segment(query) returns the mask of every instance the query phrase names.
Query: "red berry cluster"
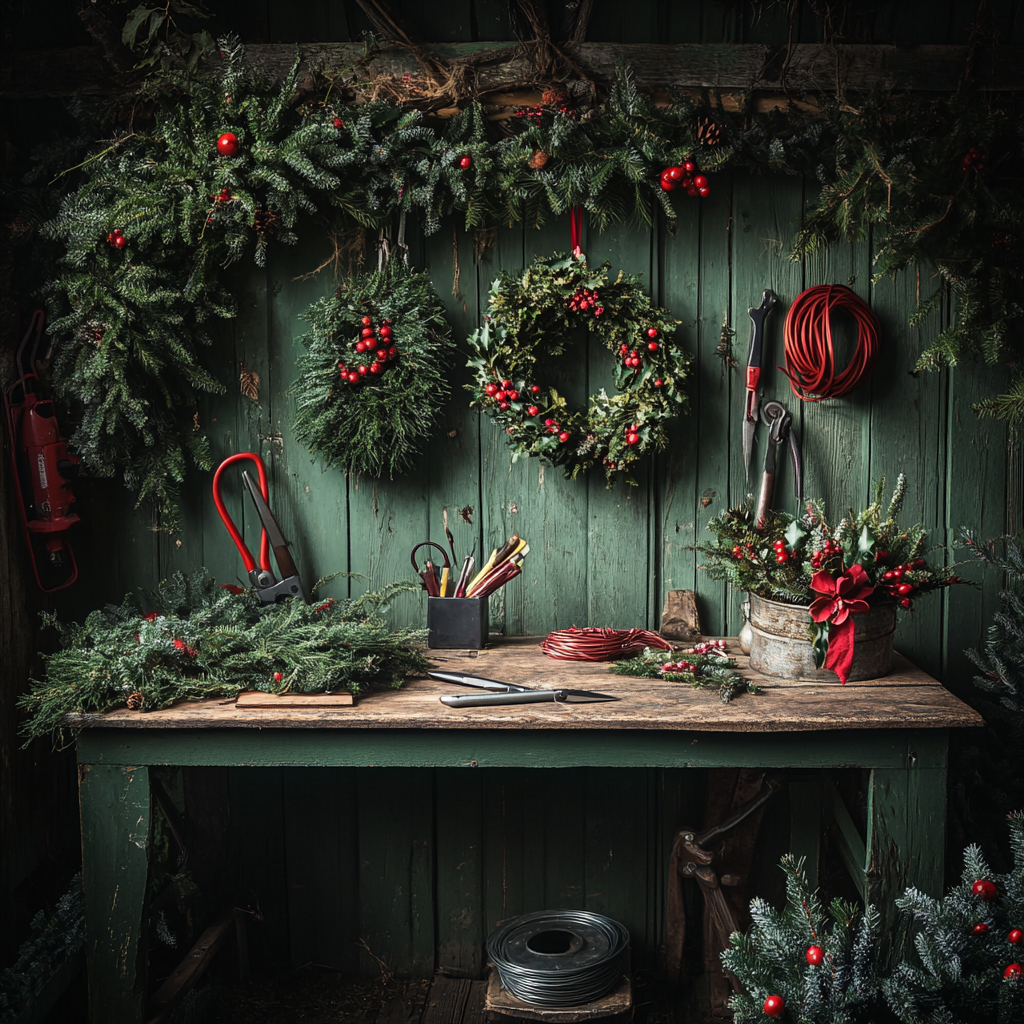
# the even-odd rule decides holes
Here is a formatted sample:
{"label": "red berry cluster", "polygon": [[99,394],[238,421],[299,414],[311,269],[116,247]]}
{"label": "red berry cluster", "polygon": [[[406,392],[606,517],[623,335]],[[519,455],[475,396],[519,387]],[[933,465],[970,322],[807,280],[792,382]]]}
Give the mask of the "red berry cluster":
{"label": "red berry cluster", "polygon": [[[642,357],[639,349],[630,349],[626,343],[621,343],[620,348],[620,353],[623,357],[623,365],[636,371],[642,367]],[[645,333],[649,340],[646,344],[648,352],[655,353],[659,350],[660,346],[657,340],[659,333],[656,327],[649,327]],[[662,386],[663,381],[659,378],[653,383],[658,387]]]}
{"label": "red berry cluster", "polygon": [[599,305],[599,295],[597,291],[583,288],[577,291],[568,301],[569,309],[575,312],[586,312],[592,310],[595,316],[599,316],[604,313],[604,308]]}
{"label": "red berry cluster", "polygon": [[340,360],[337,365],[341,379],[350,383],[356,383],[367,375],[378,376],[385,371],[387,364],[396,360],[399,352],[393,341],[390,320],[384,319],[376,329],[370,316],[363,316],[360,337],[355,346],[356,352],[367,360],[353,369]]}
{"label": "red berry cluster", "polygon": [[213,200],[220,203],[229,202],[234,198],[226,186],[219,193],[210,197]]}
{"label": "red berry cluster", "polygon": [[710,193],[709,183],[706,176],[697,172],[696,164],[692,160],[686,159],[682,165],[666,167],[661,171],[660,182],[661,188],[665,191],[671,191],[679,187],[689,195],[707,197]]}
{"label": "red berry cluster", "polygon": [[512,116],[526,120],[540,126],[545,109],[550,109],[558,113],[570,116],[574,119],[578,119],[578,112],[564,103],[556,105],[550,105],[546,106],[542,104],[533,106],[520,107]]}
{"label": "red berry cluster", "polygon": [[504,411],[508,409],[511,403],[519,399],[519,391],[515,389],[511,380],[502,380],[499,385],[492,383],[488,383],[485,387],[486,394],[497,402],[500,409]]}
{"label": "red berry cluster", "polygon": [[967,151],[963,158],[961,167],[965,173],[972,169],[978,171],[983,170],[986,164],[986,157],[977,147],[971,146]]}
{"label": "red berry cluster", "polygon": [[661,668],[662,672],[684,672],[693,670],[696,667],[688,661],[682,660],[683,661],[667,662],[662,664]]}
{"label": "red berry cluster", "polygon": [[903,579],[908,571],[922,569],[925,565],[924,559],[917,559],[912,562],[899,565],[883,573],[882,579],[890,596],[898,598],[900,606],[904,608],[910,607],[911,601],[910,596],[915,588],[914,584]]}
{"label": "red berry cluster", "polygon": [[697,655],[716,655],[724,657],[725,641],[721,639],[702,642],[687,650],[685,653]]}
{"label": "red berry cluster", "polygon": [[831,539],[827,539],[824,544],[823,548],[813,552],[811,559],[812,568],[817,569],[821,568],[822,564],[834,555],[841,555],[843,549]]}
{"label": "red berry cluster", "polygon": [[116,228],[107,235],[106,242],[112,247],[118,249],[123,249],[127,244],[127,239],[123,234],[122,229]]}
{"label": "red berry cluster", "polygon": [[343,121],[341,118],[335,117],[333,120],[333,127],[337,129],[341,129],[345,126]]}
{"label": "red berry cluster", "polygon": [[626,442],[629,445],[635,445],[640,442],[639,425],[634,423],[625,428]]}
{"label": "red berry cluster", "polygon": [[785,540],[780,538],[773,542],[773,546],[775,551],[776,561],[779,564],[783,564],[790,560],[790,553],[787,549]]}

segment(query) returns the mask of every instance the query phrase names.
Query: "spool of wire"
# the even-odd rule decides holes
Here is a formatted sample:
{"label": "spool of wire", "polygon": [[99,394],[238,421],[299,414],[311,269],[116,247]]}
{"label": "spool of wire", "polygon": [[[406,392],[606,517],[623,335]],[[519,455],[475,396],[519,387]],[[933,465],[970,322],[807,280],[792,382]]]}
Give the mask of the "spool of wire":
{"label": "spool of wire", "polygon": [[504,988],[519,1000],[539,1007],[558,1007],[577,1006],[600,999],[619,984],[624,973],[629,934],[625,927],[612,919],[586,911],[555,910],[525,915],[505,923],[492,933],[487,942],[488,957],[497,970]]}

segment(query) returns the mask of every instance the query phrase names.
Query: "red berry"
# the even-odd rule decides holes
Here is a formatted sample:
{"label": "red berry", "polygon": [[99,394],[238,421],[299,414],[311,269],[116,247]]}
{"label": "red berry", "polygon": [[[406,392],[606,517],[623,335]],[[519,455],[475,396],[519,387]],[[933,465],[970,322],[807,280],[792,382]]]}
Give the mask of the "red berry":
{"label": "red berry", "polygon": [[358,382],[359,378],[358,374],[355,372],[348,372],[348,380],[350,383],[354,383]]}
{"label": "red berry", "polygon": [[221,135],[217,141],[217,148],[220,155],[225,156],[234,156],[238,151],[238,143],[236,134],[229,132]]}
{"label": "red berry", "polygon": [[653,339],[657,337],[659,332],[655,327],[651,327],[647,329],[646,333],[649,338]]}
{"label": "red berry", "polygon": [[900,599],[899,603],[901,607],[905,608],[909,608],[911,605],[911,600],[906,597]]}
{"label": "red berry", "polygon": [[656,341],[650,341],[647,346],[648,350],[652,352],[656,352],[658,350],[659,346]]}
{"label": "red berry", "polygon": [[283,680],[283,674],[280,672],[276,672],[272,675],[275,682],[279,682]]}
{"label": "red berry", "polygon": [[664,178],[660,178],[660,185],[663,190],[668,191],[674,190],[676,186],[672,180]]}
{"label": "red berry", "polygon": [[1013,963],[1008,965],[1004,971],[1004,978],[1020,978],[1024,973],[1024,969],[1019,963]]}
{"label": "red berry", "polygon": [[496,395],[498,388],[494,383],[488,383],[485,387],[485,391],[487,395],[492,396]]}
{"label": "red berry", "polygon": [[629,350],[628,346],[625,342],[620,345],[620,351],[623,355],[628,354]]}
{"label": "red berry", "polygon": [[988,933],[991,927],[985,922],[978,922],[973,926],[972,931],[974,935],[984,935]]}
{"label": "red berry", "polygon": [[367,327],[372,326],[372,319],[368,316],[364,316],[361,321],[363,326]]}
{"label": "red berry", "polygon": [[991,902],[997,899],[998,895],[998,891],[996,885],[989,880],[981,879],[974,882],[972,886],[972,894],[979,896],[984,902]]}
{"label": "red berry", "polygon": [[501,383],[501,387],[509,391],[513,386],[513,382],[510,380],[503,380]]}
{"label": "red berry", "polygon": [[912,592],[914,588],[912,584],[906,583],[897,584],[897,592],[900,596],[904,596]]}
{"label": "red berry", "polygon": [[365,365],[360,365],[357,369],[358,374],[361,376],[365,376],[368,371],[368,367]]}
{"label": "red berry", "polygon": [[540,392],[539,391],[541,390],[539,386],[535,385],[534,385],[530,387],[530,391],[535,394]]}
{"label": "red berry", "polygon": [[123,249],[127,244],[127,240],[125,236],[119,234],[114,237],[113,244],[117,249]]}
{"label": "red berry", "polygon": [[565,431],[561,431],[558,436],[560,442],[564,443],[569,440],[571,435]]}
{"label": "red berry", "polygon": [[696,170],[696,166],[694,162],[690,160],[685,160],[682,166],[683,171],[689,174],[691,174]]}
{"label": "red berry", "polygon": [[379,375],[383,371],[383,367],[381,363],[375,362],[369,366],[369,373],[375,375]]}
{"label": "red berry", "polygon": [[397,357],[398,351],[395,346],[390,346],[388,349],[388,358],[393,360]]}
{"label": "red berry", "polygon": [[627,434],[626,440],[628,445],[634,445],[638,443],[640,439],[639,434],[635,432],[631,432]]}
{"label": "red berry", "polygon": [[683,175],[683,168],[680,166],[673,166],[666,169],[662,173],[662,175],[673,181],[678,181]]}
{"label": "red berry", "polygon": [[494,396],[499,402],[504,401],[508,398],[507,393],[503,390],[498,390]]}
{"label": "red berry", "polygon": [[372,350],[376,349],[378,345],[378,341],[375,337],[371,335],[365,339],[364,345],[367,350]]}
{"label": "red berry", "polygon": [[378,333],[381,338],[389,338],[391,335],[391,328],[385,324],[386,325],[381,326]]}
{"label": "red berry", "polygon": [[769,995],[763,1005],[763,1012],[768,1016],[773,1018],[782,1016],[785,1011],[785,1000],[780,995]]}
{"label": "red berry", "polygon": [[366,344],[362,341],[358,341],[355,347],[357,352],[360,353],[366,351]]}
{"label": "red berry", "polygon": [[660,387],[664,384],[663,383],[662,379],[658,378],[653,381],[655,387]]}
{"label": "red berry", "polygon": [[692,182],[694,187],[698,189],[703,188],[708,186],[708,179],[703,174],[698,174],[693,176]]}
{"label": "red berry", "polygon": [[467,155],[460,158],[459,163],[460,168],[464,170],[469,169],[472,165],[472,158]]}
{"label": "red berry", "polygon": [[710,188],[707,186],[696,189],[697,193],[702,197],[707,197],[710,193]]}
{"label": "red berry", "polygon": [[339,118],[334,118],[333,122],[333,126],[339,129],[344,127],[344,122]]}
{"label": "red berry", "polygon": [[808,947],[805,954],[805,958],[808,964],[815,965],[820,964],[824,957],[824,950],[819,946],[813,945]]}
{"label": "red berry", "polygon": [[544,424],[546,427],[550,427],[554,425],[554,420],[550,419],[545,419]]}
{"label": "red berry", "polygon": [[743,549],[737,545],[733,547],[732,552],[733,557],[737,559],[742,559],[743,555]]}
{"label": "red berry", "polygon": [[789,560],[789,556],[784,550],[780,550],[776,555],[776,559],[777,563],[782,564]]}
{"label": "red berry", "polygon": [[507,410],[509,407],[509,403],[503,400],[499,402],[499,409],[503,410]]}
{"label": "red berry", "polygon": [[1007,938],[1008,942],[1015,945],[1020,945],[1024,944],[1024,931],[1018,928],[1014,928],[1008,933]]}
{"label": "red berry", "polygon": [[528,407],[527,412],[529,416],[534,417],[539,414],[539,407],[532,405]]}
{"label": "red berry", "polygon": [[519,394],[517,390],[513,389],[507,393],[509,400],[514,401],[518,400]]}
{"label": "red berry", "polygon": [[375,333],[372,327],[364,327],[361,331],[361,337],[366,338],[374,337]]}

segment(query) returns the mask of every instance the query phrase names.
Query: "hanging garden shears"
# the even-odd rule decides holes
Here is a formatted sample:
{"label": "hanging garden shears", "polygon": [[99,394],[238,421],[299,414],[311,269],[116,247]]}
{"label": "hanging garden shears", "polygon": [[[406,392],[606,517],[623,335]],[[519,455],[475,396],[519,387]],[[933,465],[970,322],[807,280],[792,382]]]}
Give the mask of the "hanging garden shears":
{"label": "hanging garden shears", "polygon": [[[298,597],[308,602],[300,576],[288,549],[289,544],[268,507],[269,493],[264,466],[260,457],[253,453],[239,453],[226,458],[216,470],[213,482],[213,500],[228,532],[238,549],[252,584],[263,604],[272,604],[285,597]],[[220,494],[220,477],[227,467],[242,460],[250,460],[255,463],[258,471],[259,485],[255,484],[247,471],[242,473],[243,482],[254,504],[262,526],[259,565],[255,560],[226,510]],[[272,571],[269,554],[271,546],[282,578],[279,582]]]}

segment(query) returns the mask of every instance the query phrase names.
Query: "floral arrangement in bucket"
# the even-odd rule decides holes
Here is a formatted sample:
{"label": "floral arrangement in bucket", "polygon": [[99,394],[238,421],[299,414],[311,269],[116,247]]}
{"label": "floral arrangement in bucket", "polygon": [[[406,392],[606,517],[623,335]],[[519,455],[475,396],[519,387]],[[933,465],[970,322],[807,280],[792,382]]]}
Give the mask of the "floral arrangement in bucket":
{"label": "floral arrangement in bucket", "polygon": [[908,611],[921,595],[962,581],[953,573],[954,566],[932,565],[926,560],[927,534],[921,523],[905,529],[897,524],[906,492],[906,477],[900,473],[891,499],[883,514],[884,476],[876,485],[872,503],[859,513],[850,512],[833,528],[820,501],[809,501],[799,517],[783,511],[769,511],[759,529],[751,502],[715,516],[707,525],[718,541],[696,547],[706,560],[702,567],[712,579],[725,579],[737,588],[766,599],[808,608],[808,631],[816,667],[831,669],[845,684],[853,661],[855,618],[885,604]]}

